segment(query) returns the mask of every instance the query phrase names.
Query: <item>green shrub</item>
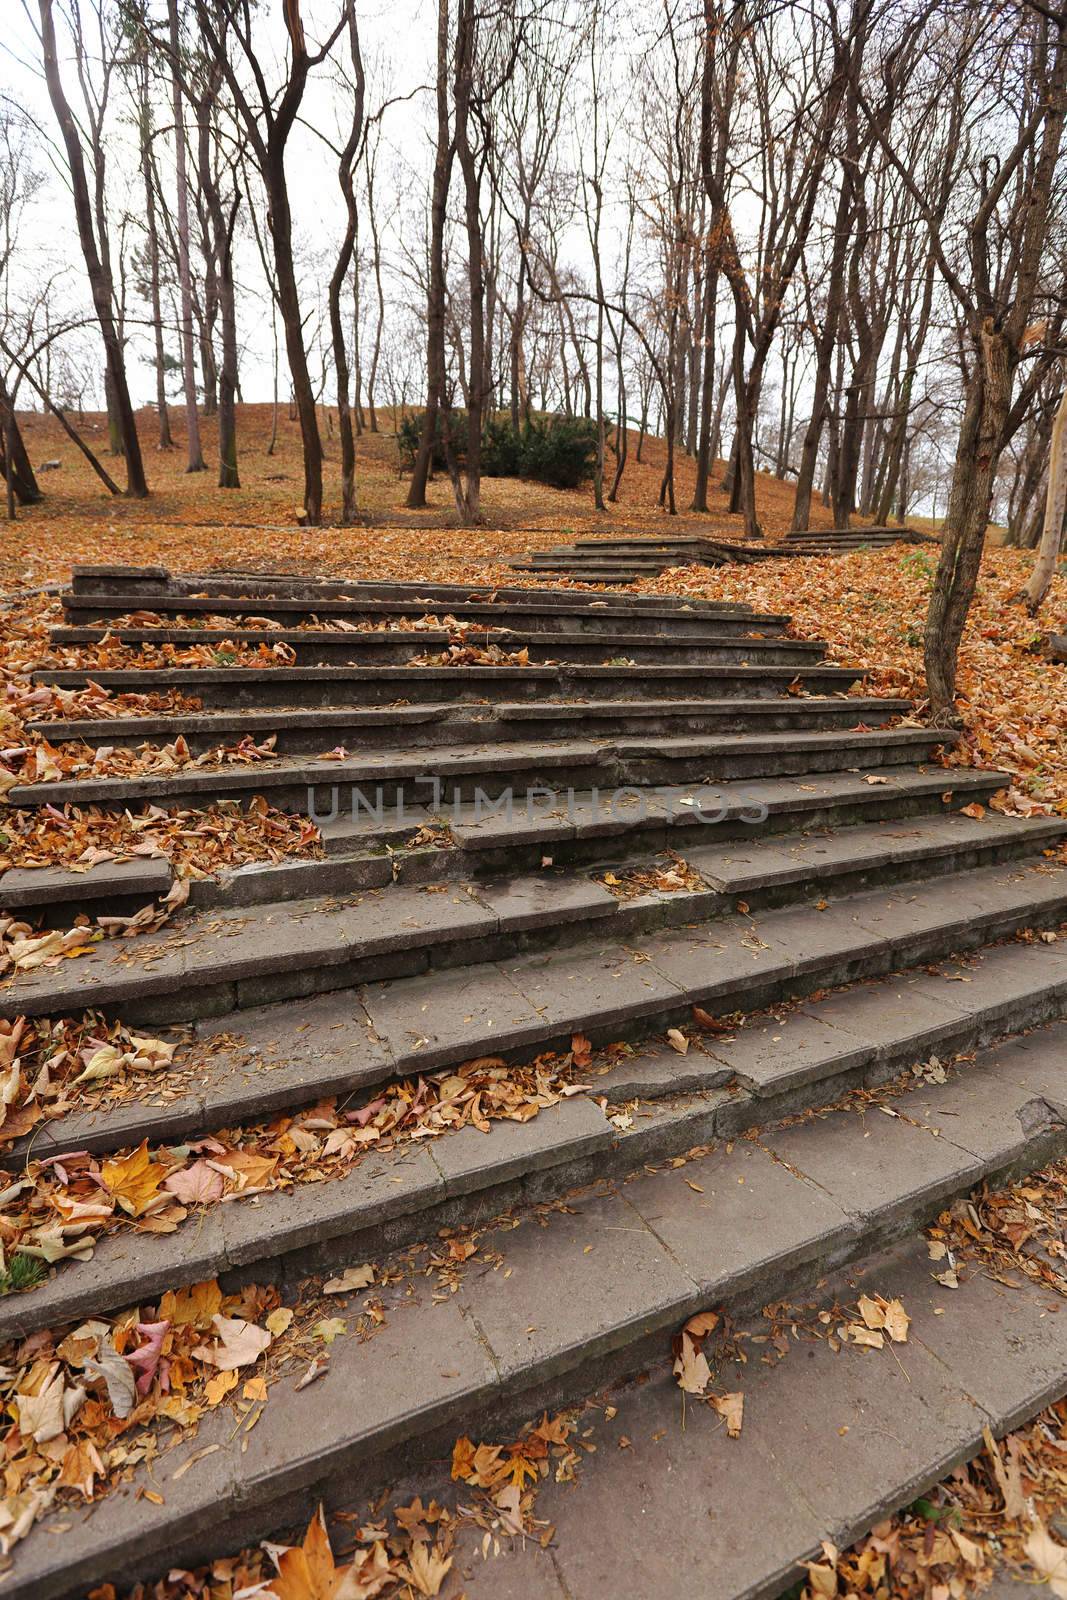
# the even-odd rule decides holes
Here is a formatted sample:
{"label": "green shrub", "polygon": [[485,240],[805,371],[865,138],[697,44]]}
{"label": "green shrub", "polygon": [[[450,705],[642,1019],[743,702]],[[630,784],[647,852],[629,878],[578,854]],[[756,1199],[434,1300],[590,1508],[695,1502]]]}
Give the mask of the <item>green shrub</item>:
{"label": "green shrub", "polygon": [[509,418],[501,415],[491,415],[486,421],[483,438],[482,468],[484,475],[491,477],[519,477],[523,475],[523,443],[522,432],[513,427]]}
{"label": "green shrub", "polygon": [[[506,414],[490,413],[484,422],[482,444],[482,473],[488,477],[520,477],[562,488],[574,488],[591,475],[597,447],[596,424],[590,419],[559,416],[533,417],[516,430]],[[420,412],[405,418],[398,429],[397,438],[402,469],[413,469],[426,415]],[[454,459],[460,468],[466,465],[468,434],[468,412],[457,409],[450,414],[449,427]],[[432,464],[434,471],[446,469],[441,415],[437,418]]]}
{"label": "green shrub", "polygon": [[524,429],[522,444],[522,476],[560,488],[574,488],[590,475],[596,455],[597,443],[596,424],[590,419],[558,416],[531,420]]}
{"label": "green shrub", "polygon": [[[424,425],[425,412],[417,412],[405,418],[396,432],[402,470],[413,470]],[[449,430],[454,458],[459,466],[465,465],[468,425],[466,410],[453,410],[449,417]],[[447,467],[444,449],[443,419],[440,411],[436,417],[432,462],[432,470],[444,471]]]}

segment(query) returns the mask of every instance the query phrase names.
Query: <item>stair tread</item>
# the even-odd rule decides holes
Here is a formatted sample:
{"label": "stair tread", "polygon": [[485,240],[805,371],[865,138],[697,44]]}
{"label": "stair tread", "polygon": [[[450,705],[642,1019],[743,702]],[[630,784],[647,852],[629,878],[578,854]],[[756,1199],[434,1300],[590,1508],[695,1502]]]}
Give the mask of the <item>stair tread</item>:
{"label": "stair tread", "polygon": [[[909,1241],[835,1277],[841,1303],[864,1291],[902,1300],[912,1318],[908,1342],[882,1358],[862,1350],[835,1354],[826,1342],[801,1342],[780,1365],[730,1366],[717,1388],[739,1382],[746,1397],[742,1438],[729,1440],[720,1420],[697,1405],[680,1424],[677,1383],[664,1370],[613,1395],[614,1416],[585,1415],[595,1453],[584,1458],[577,1487],[546,1481],[538,1496],[538,1516],[554,1529],[550,1553],[533,1540],[519,1541],[487,1560],[471,1547],[457,1555],[453,1576],[469,1600],[600,1600],[604,1594],[624,1593],[632,1600],[658,1600],[666,1594],[710,1594],[747,1600],[774,1600],[804,1576],[802,1562],[823,1560],[824,1538],[843,1551],[891,1514],[928,1491],[954,1467],[982,1451],[984,1426],[999,1438],[1058,1396],[1055,1374],[1067,1364],[1067,1330],[1048,1314],[1049,1295],[1021,1278],[1008,1293],[980,1273],[963,1277],[959,1290],[948,1295],[932,1278],[923,1240]],[[990,1600],[1019,1596],[1020,1584],[1009,1579],[984,1591]],[[701,1538],[678,1539],[678,1527],[701,1528]],[[729,1503],[723,1504],[720,1485],[729,1483]]]}
{"label": "stair tread", "polygon": [[[758,986],[827,974],[829,983],[843,982],[867,956],[890,969],[910,964],[909,938],[921,927],[946,958],[969,921],[998,928],[1005,918],[1016,918],[1019,926],[1048,926],[1063,917],[1067,873],[1002,867],[972,869],[946,881],[867,891],[831,902],[823,913],[804,906],[724,917],[699,927],[642,933],[617,944],[608,925],[614,902],[601,912],[597,946],[526,955],[314,995],[296,1010],[284,1004],[255,1006],[196,1026],[197,1043],[177,1059],[194,1084],[163,1105],[119,1104],[101,1112],[72,1112],[35,1132],[33,1143],[96,1148],[139,1139],[150,1126],[158,1139],[172,1140],[214,1119],[215,1126],[401,1076],[458,1064],[492,1050],[529,1053],[579,1032],[613,1040],[635,1019],[687,1013],[691,1004],[730,1010]],[[339,936],[298,906],[266,924],[242,960],[278,971],[316,939],[325,956],[342,954]],[[66,972],[31,975],[1,992],[5,1015],[27,1009],[35,992],[40,1009],[62,1009],[55,997],[81,1005],[94,1002],[91,983],[74,984]],[[423,896],[429,916],[461,935],[492,911],[456,896]],[[403,915],[369,899],[356,913],[381,942],[412,937]],[[193,965],[206,974],[238,920],[205,917],[209,932]],[[163,957],[168,966],[145,981],[177,990],[192,981],[180,948]],[[746,1067],[731,1058],[755,1093],[774,1089],[766,1067]],[[1044,962],[1025,971],[1058,972],[1067,942],[1057,940]],[[106,970],[99,981],[137,988],[138,976],[120,968],[118,975]],[[547,919],[567,912],[545,900]],[[220,1035],[239,1034],[244,1042],[230,1046]],[[971,991],[958,984],[966,1010]]]}
{"label": "stair tread", "polygon": [[[508,741],[433,751],[433,767],[438,775],[485,771],[497,773],[526,764],[565,766],[569,762],[603,763],[607,767],[613,759],[644,755],[713,756],[720,754],[768,754],[806,750],[854,749],[859,763],[865,750],[952,743],[953,734],[920,728],[895,728],[873,732],[802,730],[779,733],[664,737],[651,746],[633,737],[561,742]],[[427,765],[427,752],[374,750],[359,757],[333,761],[281,756],[250,766],[225,765],[167,774],[146,773],[135,777],[75,779],[15,786],[7,793],[10,804],[27,805],[112,798],[143,800],[149,793],[178,795],[217,790],[265,789],[283,784],[324,784],[381,781],[391,777],[418,777]]]}
{"label": "stair tread", "polygon": [[239,708],[104,718],[61,718],[29,723],[30,731],[49,738],[90,739],[174,732],[243,729],[265,733],[283,727],[414,724],[480,712],[487,720],[507,718],[517,720],[580,720],[583,716],[670,715],[793,715],[799,717],[823,710],[862,717],[866,713],[901,714],[912,709],[912,701],[899,697],[785,696],[764,698],[679,700],[665,699],[496,701],[484,705],[462,701],[420,702],[414,705],[358,707],[283,707],[260,709]]}
{"label": "stair tread", "polygon": [[[557,872],[486,880],[476,885],[457,880],[414,887],[394,883],[346,896],[189,911],[157,936],[143,936],[134,944],[111,939],[61,966],[16,973],[0,985],[0,1014],[66,1010],[78,1004],[113,1005],[206,983],[233,982],[299,968],[326,966],[458,940],[484,938],[574,922],[582,933],[590,920],[606,935],[625,905],[587,873]],[[687,858],[714,891],[732,895],[763,884],[804,880],[818,860],[825,876],[868,869],[877,864],[1003,843],[1007,840],[1053,842],[1067,834],[1067,821],[991,817],[980,821],[952,814],[917,822],[862,825],[839,830],[830,838],[785,837],[691,850]],[[716,895],[700,890],[665,894],[660,898],[699,919]],[[958,874],[946,891],[967,882]]]}
{"label": "stair tread", "polygon": [[[904,1228],[924,1222],[953,1197],[1029,1158],[1035,1161],[1063,1143],[1063,1127],[1046,1106],[1043,1120],[1023,1131],[1035,1094],[1021,1083],[1005,1102],[1015,1108],[995,1141],[966,1114],[936,1136],[902,1118],[836,1112],[773,1137],[766,1149],[745,1142],[716,1149],[683,1168],[649,1173],[617,1191],[574,1198],[567,1211],[532,1216],[485,1242],[498,1248],[509,1271],[469,1272],[439,1304],[420,1286],[386,1295],[386,1323],[369,1342],[347,1332],[332,1343],[327,1376],[301,1392],[287,1375],[277,1384],[254,1429],[237,1436],[228,1410],[205,1416],[195,1437],[168,1452],[163,1505],[138,1498],[138,1490],[157,1480],[139,1466],[96,1517],[68,1520],[61,1540],[49,1535],[57,1516],[47,1513],[17,1551],[7,1590],[18,1600],[45,1600],[96,1580],[102,1569],[134,1576],[134,1564],[173,1565],[189,1537],[216,1537],[232,1516],[269,1518],[292,1492],[312,1494],[337,1474],[372,1478],[376,1454],[440,1428],[467,1432],[471,1416],[523,1395],[535,1399],[546,1384],[597,1387],[612,1363],[642,1364],[651,1342],[667,1356],[669,1335],[697,1308],[757,1304],[777,1294],[789,1274],[816,1278],[826,1261],[856,1260]],[[1011,1411],[1043,1403],[1052,1380],[1062,1385],[1062,1351],[1049,1352],[1046,1324],[1032,1334],[1040,1365],[1005,1359],[1002,1317],[980,1345],[985,1360],[977,1367],[960,1328],[929,1326],[929,1338],[965,1361],[967,1377],[947,1403],[944,1366],[925,1359],[925,1280],[916,1275],[908,1309],[924,1312],[908,1354],[921,1378],[897,1389],[882,1366],[877,1377],[895,1403],[899,1459],[914,1455],[915,1426],[900,1427],[901,1405],[918,1406],[917,1419],[951,1426],[952,1441],[928,1475],[971,1452],[990,1414],[982,1404],[1011,1375]],[[1028,1062],[1030,1076],[1064,1072],[1066,1027],[1062,1024],[982,1056],[966,1075],[970,1085],[1004,1078],[1004,1055]],[[808,1483],[812,1468],[794,1417],[775,1445],[796,1459],[798,1480]],[[863,1479],[854,1474],[847,1494],[870,1516]],[[175,1475],[195,1452],[198,1470]],[[788,1149],[788,1167],[773,1152]]]}

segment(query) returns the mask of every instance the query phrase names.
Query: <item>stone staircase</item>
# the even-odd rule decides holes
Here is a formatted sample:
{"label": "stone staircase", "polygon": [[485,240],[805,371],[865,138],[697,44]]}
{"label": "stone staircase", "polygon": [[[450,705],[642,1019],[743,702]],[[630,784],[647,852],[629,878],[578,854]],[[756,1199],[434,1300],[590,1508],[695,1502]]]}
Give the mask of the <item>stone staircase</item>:
{"label": "stone staircase", "polygon": [[[269,799],[322,820],[322,858],[247,867],[193,886],[189,904],[164,930],[12,978],[0,987],[0,1016],[60,1016],[89,1006],[181,1039],[169,1091],[95,1111],[75,1106],[33,1132],[33,1155],[180,1143],[337,1097],[359,1106],[390,1082],[427,1080],[489,1055],[520,1065],[583,1036],[593,1051],[623,1041],[578,1093],[523,1121],[502,1120],[368,1155],[344,1176],[201,1210],[171,1234],[112,1234],[29,1293],[0,1298],[2,1340],[136,1305],[207,1277],[275,1282],[291,1294],[308,1279],[473,1225],[490,1229],[451,1294],[403,1277],[383,1293],[386,1324],[368,1342],[352,1332],[331,1344],[328,1375],[301,1391],[284,1375],[250,1433],[222,1406],[167,1456],[159,1481],[143,1468],[86,1516],[59,1505],[15,1551],[5,1592],[18,1600],[57,1600],[121,1573],[124,1581],[221,1553],[301,1520],[318,1499],[352,1505],[413,1466],[446,1458],[458,1433],[479,1436],[668,1361],[670,1336],[693,1311],[714,1305],[739,1318],[905,1238],[956,1198],[1067,1152],[1067,937],[1067,872],[1055,859],[1067,822],[987,812],[1004,775],[939,765],[944,735],[913,724],[906,702],[854,693],[859,675],[788,632],[788,619],[733,606],[552,590],[326,582],[251,574],[172,577],[160,569],[78,569],[53,641],[66,653],[104,637],[152,650],[136,668],[42,667],[36,680],[64,687],[181,687],[204,706],[158,718],[41,724],[56,749],[182,737],[197,751],[248,733],[279,736],[274,758],[128,778],[84,776],[12,789],[12,805],[129,808]],[[54,923],[167,886],[167,864],[124,863],[84,873],[10,873],[0,880],[3,905]],[[803,1519],[779,1531],[767,1571],[722,1565],[709,1593],[772,1595],[813,1542]],[[165,648],[244,641],[296,651],[282,666],[169,666]],[[945,1082],[901,1084],[896,1116],[830,1109],[852,1090],[883,1085],[933,1056],[953,1066]],[[920,1441],[883,1496],[906,1498],[944,1469],[945,1448]],[[407,663],[475,645],[526,659],[446,666]],[[689,865],[682,888],[647,887],[647,871],[666,850]]]}
{"label": "stone staircase", "polygon": [[871,527],[860,526],[842,529],[787,532],[780,541],[731,541],[699,535],[682,535],[666,538],[643,536],[590,538],[527,553],[525,558],[509,563],[514,571],[599,584],[630,584],[644,577],[657,576],[669,568],[689,565],[712,566],[755,563],[762,560],[807,555],[837,554],[858,549],[880,549],[898,542],[914,544],[938,544],[933,536],[906,526]]}

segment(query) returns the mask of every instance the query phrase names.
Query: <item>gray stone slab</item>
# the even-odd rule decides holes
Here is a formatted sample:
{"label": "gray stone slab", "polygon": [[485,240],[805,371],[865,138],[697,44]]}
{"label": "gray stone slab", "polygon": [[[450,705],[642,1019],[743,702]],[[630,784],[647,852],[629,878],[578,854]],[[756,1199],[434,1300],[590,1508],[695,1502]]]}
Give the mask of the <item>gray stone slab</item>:
{"label": "gray stone slab", "polygon": [[656,1011],[680,996],[678,986],[650,960],[643,957],[647,940],[631,948],[614,943],[593,952],[586,946],[579,950],[531,956],[500,964],[504,973],[546,1025],[579,1030],[588,1023],[602,1031]]}
{"label": "gray stone slab", "polygon": [[421,977],[370,984],[360,991],[375,1031],[386,1042],[399,1071],[430,1069],[537,1041],[545,1035],[544,1018],[499,965],[485,964]]}
{"label": "gray stone slab", "polygon": [[880,934],[861,923],[857,909],[859,897],[834,901],[823,911],[805,905],[765,914],[754,919],[757,933],[764,939],[772,939],[791,956],[796,977],[817,973],[823,986],[845,982],[883,966],[889,958],[888,947]]}
{"label": "gray stone slab", "polygon": [[295,1387],[300,1371],[277,1384],[257,1426],[242,1439],[241,1497],[245,1504],[328,1480],[413,1435],[453,1420],[459,1433],[474,1407],[494,1390],[498,1378],[485,1347],[454,1297],[435,1304],[418,1296],[388,1309],[384,1325],[366,1342],[353,1337],[337,1338],[330,1348],[327,1374],[300,1392]]}
{"label": "gray stone slab", "polygon": [[297,1184],[287,1192],[276,1192],[223,1206],[226,1254],[231,1266],[243,1265],[320,1244],[342,1235],[382,1224],[393,1217],[425,1209],[444,1198],[440,1175],[426,1147],[408,1145],[387,1153],[370,1153],[347,1175],[316,1184]]}
{"label": "gray stone slab", "polygon": [[785,1012],[779,1017],[739,1031],[735,1038],[724,1041],[713,1035],[706,1046],[739,1082],[758,1096],[773,1096],[838,1073],[859,1068],[871,1059],[874,1046],[833,1023],[818,1010]]}
{"label": "gray stone slab", "polygon": [[827,1344],[792,1349],[781,1367],[758,1374],[751,1399],[746,1395],[746,1421],[755,1431],[776,1475],[795,1485],[822,1525],[823,1534],[843,1546],[886,1514],[906,1503],[973,1452],[987,1417],[962,1390],[958,1378],[915,1340],[893,1348],[893,1354],[846,1346],[835,1356]]}
{"label": "gray stone slab", "polygon": [[631,1055],[624,1057],[604,1075],[596,1077],[594,1084],[597,1094],[603,1093],[614,1101],[636,1098],[652,1098],[684,1092],[721,1087],[733,1076],[730,1066],[695,1039],[684,1056],[662,1041],[638,1044]]}
{"label": "gray stone slab", "polygon": [[706,929],[687,929],[665,934],[643,936],[634,944],[680,992],[683,1003],[704,1003],[718,997],[739,995],[737,1004],[756,1005],[758,993],[769,985],[781,983],[793,973],[793,955],[761,926],[739,923],[731,919],[719,922]]}
{"label": "gray stone slab", "polygon": [[0,906],[10,908],[142,894],[147,898],[166,893],[172,880],[172,869],[169,861],[162,858],[139,858],[126,861],[105,862],[88,871],[74,871],[61,868],[12,868],[0,876]]}
{"label": "gray stone slab", "polygon": [[952,1004],[952,992],[933,992],[922,982],[922,975],[892,973],[878,983],[860,985],[813,1003],[806,1009],[812,1017],[838,1030],[839,1035],[863,1042],[869,1061],[909,1067],[942,1050],[952,1054],[954,1040],[967,1041],[969,1030],[965,1015]]}
{"label": "gray stone slab", "polygon": [[[551,1486],[539,1498],[539,1513],[556,1524],[553,1554],[570,1600],[601,1600],[617,1596],[632,1600],[671,1600],[681,1596],[724,1600],[779,1593],[788,1581],[795,1556],[815,1549],[825,1530],[803,1498],[802,1486],[775,1472],[747,1419],[740,1439],[729,1441],[718,1418],[700,1403],[683,1406],[670,1374],[659,1372],[646,1386],[613,1396],[619,1410],[614,1419],[595,1420],[596,1454],[586,1458],[574,1489]],[[491,1565],[468,1584],[469,1600],[496,1600]]]}
{"label": "gray stone slab", "polygon": [[977,1157],[992,1171],[1001,1170],[1014,1161],[1033,1154],[1035,1140],[1062,1122],[1041,1094],[1023,1086],[1007,1072],[1001,1072],[995,1049],[973,1064],[964,1062],[943,1085],[918,1084],[907,1097],[906,1115]]}
{"label": "gray stone slab", "polygon": [[915,988],[921,993],[941,999],[964,1013],[976,1016],[1001,1013],[1011,1016],[1013,1009],[1042,990],[1067,996],[1067,940],[1057,940],[1055,944],[1014,942],[984,949],[963,962],[944,961],[940,965],[940,976],[920,972],[914,979]]}
{"label": "gray stone slab", "polygon": [[469,1193],[490,1184],[499,1183],[610,1148],[617,1134],[598,1104],[585,1096],[576,1096],[546,1108],[530,1121],[493,1120],[488,1134],[470,1125],[433,1141],[424,1148],[436,1165],[448,1196]]}
{"label": "gray stone slab", "polygon": [[341,963],[347,955],[344,929],[335,916],[323,910],[318,902],[301,901],[289,905],[276,903],[259,909],[204,911],[184,931],[185,977],[191,985],[231,982],[317,965]]}
{"label": "gray stone slab", "polygon": [[1067,1049],[1062,1028],[1054,1025],[993,1048],[989,1053],[996,1062],[998,1072],[1007,1076],[1034,1095],[1040,1095],[1060,1116],[1067,1116]]}
{"label": "gray stone slab", "polygon": [[825,1257],[854,1234],[854,1225],[839,1205],[814,1185],[797,1177],[756,1146],[743,1142],[691,1162],[676,1171],[638,1178],[625,1186],[626,1199],[712,1301],[741,1294],[762,1278],[770,1262],[783,1274],[809,1260]]}
{"label": "gray stone slab", "polygon": [[1053,1290],[1043,1290],[1020,1275],[1010,1286],[967,1264],[960,1267],[961,1290],[948,1290],[932,1277],[945,1265],[929,1261],[924,1240],[920,1239],[886,1270],[868,1273],[861,1286],[890,1298],[899,1296],[912,1320],[907,1348],[920,1343],[990,1420],[998,1437],[1018,1426],[1067,1390],[1067,1310]]}
{"label": "gray stone slab", "polygon": [[349,958],[370,956],[453,939],[486,936],[496,931],[495,915],[471,896],[463,885],[451,884],[441,892],[401,888],[370,892],[330,913],[342,931]]}
{"label": "gray stone slab", "polygon": [[660,1328],[671,1326],[694,1302],[697,1291],[693,1281],[672,1258],[631,1206],[615,1195],[575,1202],[574,1214],[550,1213],[543,1223],[534,1217],[500,1238],[505,1268],[465,1280],[457,1296],[485,1339],[504,1382],[532,1383],[558,1376]]}
{"label": "gray stone slab", "polygon": [[978,1179],[982,1168],[976,1158],[944,1139],[875,1108],[867,1113],[839,1112],[799,1125],[768,1133],[763,1140],[766,1148],[817,1184],[854,1218],[869,1219],[877,1212],[882,1227],[904,1219],[934,1214],[945,1195],[965,1189]]}
{"label": "gray stone slab", "polygon": [[475,892],[479,903],[483,905],[498,919],[500,932],[507,934],[595,919],[603,920],[616,916],[619,903],[603,885],[586,876],[554,873],[541,878],[523,877],[478,886]]}
{"label": "gray stone slab", "polygon": [[553,1553],[534,1542],[514,1541],[482,1555],[479,1542],[467,1533],[461,1537],[455,1552],[453,1568],[440,1591],[443,1600],[457,1600],[474,1590],[492,1596],[494,1600],[573,1600],[561,1586]]}
{"label": "gray stone slab", "polygon": [[153,1299],[166,1290],[216,1276],[225,1264],[223,1206],[196,1211],[173,1235],[119,1231],[98,1241],[92,1257],[86,1262],[69,1261],[60,1264],[47,1281],[28,1295],[6,1295],[0,1304],[0,1342],[40,1328],[75,1322],[86,1316]]}

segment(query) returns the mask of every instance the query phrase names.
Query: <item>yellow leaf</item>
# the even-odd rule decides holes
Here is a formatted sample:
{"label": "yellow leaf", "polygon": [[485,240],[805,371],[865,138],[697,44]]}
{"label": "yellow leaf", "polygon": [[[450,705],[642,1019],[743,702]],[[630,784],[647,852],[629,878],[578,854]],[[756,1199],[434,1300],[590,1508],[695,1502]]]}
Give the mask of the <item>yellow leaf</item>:
{"label": "yellow leaf", "polygon": [[139,1147],[129,1155],[102,1162],[101,1177],[103,1184],[127,1213],[135,1217],[142,1216],[155,1202],[170,1198],[157,1193],[168,1170],[164,1165],[152,1162],[148,1155],[147,1137]]}

